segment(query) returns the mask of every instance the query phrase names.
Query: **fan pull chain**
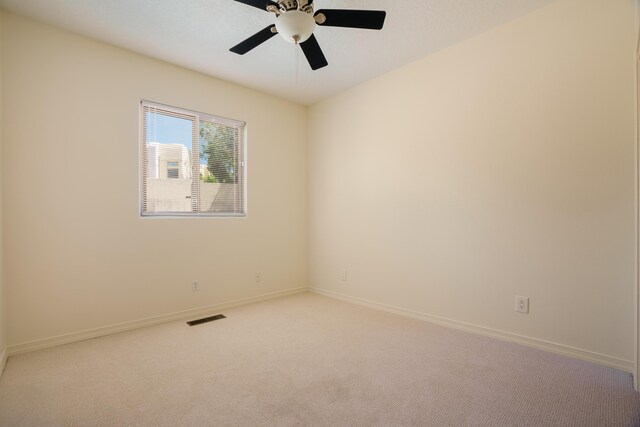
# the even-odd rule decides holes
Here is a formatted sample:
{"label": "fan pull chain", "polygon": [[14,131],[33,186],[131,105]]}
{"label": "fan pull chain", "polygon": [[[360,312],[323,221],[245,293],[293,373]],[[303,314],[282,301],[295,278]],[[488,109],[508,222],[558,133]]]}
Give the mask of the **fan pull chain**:
{"label": "fan pull chain", "polygon": [[295,55],[294,53],[295,65],[295,83],[297,87],[299,80],[299,50],[300,50],[299,46],[296,42],[294,45]]}

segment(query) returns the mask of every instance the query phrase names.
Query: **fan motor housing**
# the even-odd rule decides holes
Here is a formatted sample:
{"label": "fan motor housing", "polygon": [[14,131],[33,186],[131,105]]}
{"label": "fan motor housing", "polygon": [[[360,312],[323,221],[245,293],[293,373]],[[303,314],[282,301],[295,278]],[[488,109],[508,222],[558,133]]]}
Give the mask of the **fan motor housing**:
{"label": "fan motor housing", "polygon": [[279,13],[283,14],[289,11],[298,10],[307,13],[312,14],[314,10],[312,4],[308,4],[307,1],[287,0],[278,0]]}
{"label": "fan motor housing", "polygon": [[281,0],[277,2],[279,3],[280,9],[285,11],[297,9],[298,5],[296,0]]}

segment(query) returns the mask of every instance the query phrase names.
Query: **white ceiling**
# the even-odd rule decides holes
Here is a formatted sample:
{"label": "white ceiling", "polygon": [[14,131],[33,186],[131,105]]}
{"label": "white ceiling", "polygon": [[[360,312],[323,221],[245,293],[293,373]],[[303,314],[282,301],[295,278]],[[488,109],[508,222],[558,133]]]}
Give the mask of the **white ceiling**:
{"label": "white ceiling", "polygon": [[24,15],[140,53],[176,64],[219,78],[276,95],[303,104],[308,105],[448,46],[526,14],[556,0],[314,0],[315,8],[337,8],[387,10],[384,30],[376,31],[317,26],[315,34],[329,63],[328,67],[312,72],[302,52],[277,36],[243,56],[229,52],[229,48],[274,22],[274,15],[232,0],[0,0],[0,8]]}

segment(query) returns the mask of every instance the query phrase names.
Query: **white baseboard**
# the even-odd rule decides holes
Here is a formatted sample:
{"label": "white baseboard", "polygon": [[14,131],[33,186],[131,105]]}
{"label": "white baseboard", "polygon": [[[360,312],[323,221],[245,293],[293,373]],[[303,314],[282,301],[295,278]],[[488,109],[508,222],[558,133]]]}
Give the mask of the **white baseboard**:
{"label": "white baseboard", "polygon": [[122,332],[172,321],[180,320],[205,316],[221,310],[271,299],[306,292],[308,292],[308,288],[302,287],[288,290],[275,292],[247,298],[181,311],[113,325],[61,335],[49,338],[40,339],[10,346],[5,351],[6,355],[15,355],[32,351],[43,349]]}
{"label": "white baseboard", "polygon": [[583,360],[632,373],[634,365],[633,361],[618,358],[578,348],[498,330],[415,311],[346,295],[323,289],[315,288],[310,288],[309,291],[326,296],[384,311],[449,327],[527,346],[578,359]]}
{"label": "white baseboard", "polygon": [[562,355],[572,357],[632,373],[634,365],[632,361],[622,359],[578,348],[467,323],[364,299],[350,296],[323,289],[301,287],[222,303],[123,323],[41,339],[10,346],[2,350],[0,354],[0,375],[4,369],[8,356],[57,346],[84,340],[168,322],[203,316],[221,310],[271,299],[310,291],[322,295],[415,319],[516,343]]}
{"label": "white baseboard", "polygon": [[1,376],[5,368],[8,357],[8,351],[6,347],[2,349],[2,350],[0,353],[0,376]]}

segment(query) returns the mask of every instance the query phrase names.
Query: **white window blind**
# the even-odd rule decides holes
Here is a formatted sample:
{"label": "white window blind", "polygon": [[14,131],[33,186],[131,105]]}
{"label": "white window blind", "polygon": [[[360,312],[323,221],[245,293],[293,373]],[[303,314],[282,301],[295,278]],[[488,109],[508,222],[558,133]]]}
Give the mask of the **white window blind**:
{"label": "white window blind", "polygon": [[140,106],[141,216],[245,216],[245,159],[244,122],[219,117],[146,101],[142,101]]}

